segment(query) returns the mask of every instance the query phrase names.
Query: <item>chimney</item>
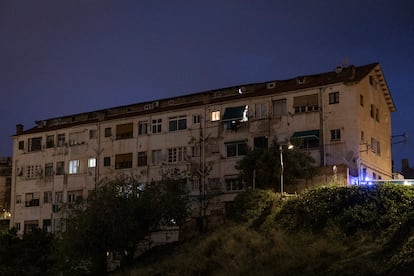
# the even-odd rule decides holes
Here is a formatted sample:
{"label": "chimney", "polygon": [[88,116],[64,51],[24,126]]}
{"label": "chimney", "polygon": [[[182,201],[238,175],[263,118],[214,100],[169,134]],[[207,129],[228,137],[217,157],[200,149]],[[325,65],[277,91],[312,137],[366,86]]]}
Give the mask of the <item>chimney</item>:
{"label": "chimney", "polygon": [[409,169],[409,160],[405,158],[403,159],[402,160],[402,170],[406,170]]}
{"label": "chimney", "polygon": [[22,133],[24,129],[24,128],[23,124],[17,124],[16,127],[16,135],[18,135]]}

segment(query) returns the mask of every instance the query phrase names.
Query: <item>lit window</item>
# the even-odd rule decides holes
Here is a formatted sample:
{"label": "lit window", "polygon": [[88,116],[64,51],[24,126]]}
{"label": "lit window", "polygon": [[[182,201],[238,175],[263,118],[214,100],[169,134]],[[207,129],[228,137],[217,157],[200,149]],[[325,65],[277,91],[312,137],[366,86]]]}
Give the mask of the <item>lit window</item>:
{"label": "lit window", "polygon": [[220,119],[220,111],[212,111],[211,114],[211,121],[219,121]]}
{"label": "lit window", "polygon": [[78,160],[70,160],[69,163],[69,174],[75,174],[79,173],[80,161]]}
{"label": "lit window", "polygon": [[93,168],[96,167],[96,158],[88,158],[88,166],[89,168]]}

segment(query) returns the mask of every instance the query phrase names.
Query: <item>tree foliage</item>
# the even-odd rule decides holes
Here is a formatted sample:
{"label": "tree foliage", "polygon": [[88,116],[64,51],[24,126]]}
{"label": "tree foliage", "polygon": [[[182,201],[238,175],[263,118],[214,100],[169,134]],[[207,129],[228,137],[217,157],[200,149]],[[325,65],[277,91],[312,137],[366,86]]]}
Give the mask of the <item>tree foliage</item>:
{"label": "tree foliage", "polygon": [[0,236],[0,275],[52,275],[50,268],[53,264],[51,257],[53,236],[39,229],[33,229],[32,231],[25,233],[22,237],[18,237],[15,228]]}
{"label": "tree foliage", "polygon": [[185,191],[185,179],[181,178],[179,173],[167,172],[162,177],[161,181],[151,183],[144,185],[140,183],[138,177],[120,176],[113,180],[102,181],[88,199],[87,203],[79,205],[73,210],[72,215],[68,220],[67,227],[60,240],[58,250],[61,266],[58,270],[79,274],[88,273],[101,275],[106,273],[107,266],[106,262],[107,252],[116,252],[121,253],[132,258],[137,244],[147,236],[150,232],[172,223],[180,225],[184,222],[188,212],[187,197]]}
{"label": "tree foliage", "polygon": [[[257,188],[264,188],[279,189],[280,185],[281,164],[280,159],[280,144],[274,139],[268,149],[255,149],[250,151],[243,159],[239,161],[236,167],[240,172],[241,177],[249,186],[253,186],[253,182]],[[284,184],[287,185],[295,184],[298,179],[309,179],[316,174],[315,160],[308,154],[299,149],[297,144],[293,149],[289,150],[285,149],[282,150],[284,166]]]}

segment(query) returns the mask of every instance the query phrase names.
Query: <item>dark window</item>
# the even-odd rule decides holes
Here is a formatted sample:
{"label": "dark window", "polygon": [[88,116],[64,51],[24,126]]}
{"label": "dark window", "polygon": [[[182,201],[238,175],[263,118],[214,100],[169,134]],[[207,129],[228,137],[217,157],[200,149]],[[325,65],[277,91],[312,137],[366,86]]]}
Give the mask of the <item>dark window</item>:
{"label": "dark window", "polygon": [[146,166],[147,164],[147,152],[145,151],[143,152],[138,152],[138,166]]}
{"label": "dark window", "polygon": [[329,104],[335,104],[339,103],[339,92],[333,92],[329,93]]}
{"label": "dark window", "polygon": [[341,133],[340,129],[334,129],[330,131],[331,133],[331,139],[332,141],[336,141],[341,139]]}
{"label": "dark window", "polygon": [[95,129],[91,130],[89,130],[89,139],[93,139],[97,138],[97,130]]}
{"label": "dark window", "polygon": [[65,145],[65,134],[58,134],[57,137],[57,146],[60,147],[61,147]]}
{"label": "dark window", "polygon": [[53,163],[46,163],[45,166],[45,175],[46,177],[54,175],[53,174]]}
{"label": "dark window", "polygon": [[238,191],[243,190],[243,184],[240,178],[227,178],[229,179],[225,179],[226,187],[226,191]]}
{"label": "dark window", "polygon": [[371,104],[370,107],[370,114],[371,118],[375,118],[374,115],[375,117],[374,111],[375,109],[373,104]]}
{"label": "dark window", "polygon": [[64,173],[64,161],[60,161],[56,162],[56,175],[63,175]]}
{"label": "dark window", "polygon": [[273,116],[278,117],[280,117],[287,114],[286,105],[286,99],[283,99],[279,100],[273,101]]}
{"label": "dark window", "polygon": [[227,157],[242,156],[247,154],[247,144],[245,141],[242,141],[238,142],[232,142],[224,144],[226,145],[226,147]]}
{"label": "dark window", "polygon": [[104,161],[104,166],[110,166],[111,164],[111,157],[104,157],[103,163]]}
{"label": "dark window", "polygon": [[42,147],[41,142],[42,144],[42,137],[35,137],[37,138],[32,138],[28,139],[29,149],[30,152],[35,151],[40,151]]}
{"label": "dark window", "polygon": [[126,139],[133,138],[133,123],[128,123],[126,124],[117,125],[116,127],[116,139]]}
{"label": "dark window", "polygon": [[154,119],[156,120],[152,120],[152,133],[161,133],[162,129],[162,119]]}
{"label": "dark window", "polygon": [[25,206],[28,207],[39,206],[39,193],[26,193],[25,196]]}
{"label": "dark window", "polygon": [[125,154],[119,154],[115,156],[115,169],[119,169],[132,168],[132,153],[127,153]]}
{"label": "dark window", "polygon": [[104,133],[105,137],[111,137],[112,135],[112,129],[110,128],[105,128]]}
{"label": "dark window", "polygon": [[201,121],[201,115],[193,115],[193,123],[196,124],[200,123]]}
{"label": "dark window", "polygon": [[261,136],[259,137],[255,137],[254,140],[254,148],[257,149],[267,149],[268,147],[268,138],[265,136]]}
{"label": "dark window", "polygon": [[140,121],[138,125],[138,135],[143,135],[148,133],[148,121]]}
{"label": "dark window", "polygon": [[375,118],[377,122],[380,122],[380,119],[379,110],[380,109],[376,108],[375,113]]}
{"label": "dark window", "polygon": [[169,118],[169,131],[172,131],[183,130],[187,128],[187,120],[186,116],[180,116],[178,117],[173,117]]}
{"label": "dark window", "polygon": [[364,99],[363,95],[360,95],[360,106],[362,106],[363,108],[364,104]]}
{"label": "dark window", "polygon": [[24,141],[19,141],[18,145],[18,149],[20,150],[24,150]]}
{"label": "dark window", "polygon": [[46,148],[53,148],[54,146],[54,135],[48,135],[46,138]]}

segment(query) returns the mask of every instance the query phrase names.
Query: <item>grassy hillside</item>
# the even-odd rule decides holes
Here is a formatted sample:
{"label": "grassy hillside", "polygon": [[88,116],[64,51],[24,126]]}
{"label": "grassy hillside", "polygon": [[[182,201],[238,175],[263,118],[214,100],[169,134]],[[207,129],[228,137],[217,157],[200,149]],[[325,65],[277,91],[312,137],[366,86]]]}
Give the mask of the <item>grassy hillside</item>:
{"label": "grassy hillside", "polygon": [[271,191],[255,190],[244,193],[237,197],[232,209],[228,213],[229,218],[226,224],[211,232],[177,245],[156,249],[141,258],[133,269],[129,271],[129,275],[385,275],[407,275],[414,261],[414,189],[409,187],[385,185],[366,187],[336,187],[311,190],[298,196],[282,200]]}

